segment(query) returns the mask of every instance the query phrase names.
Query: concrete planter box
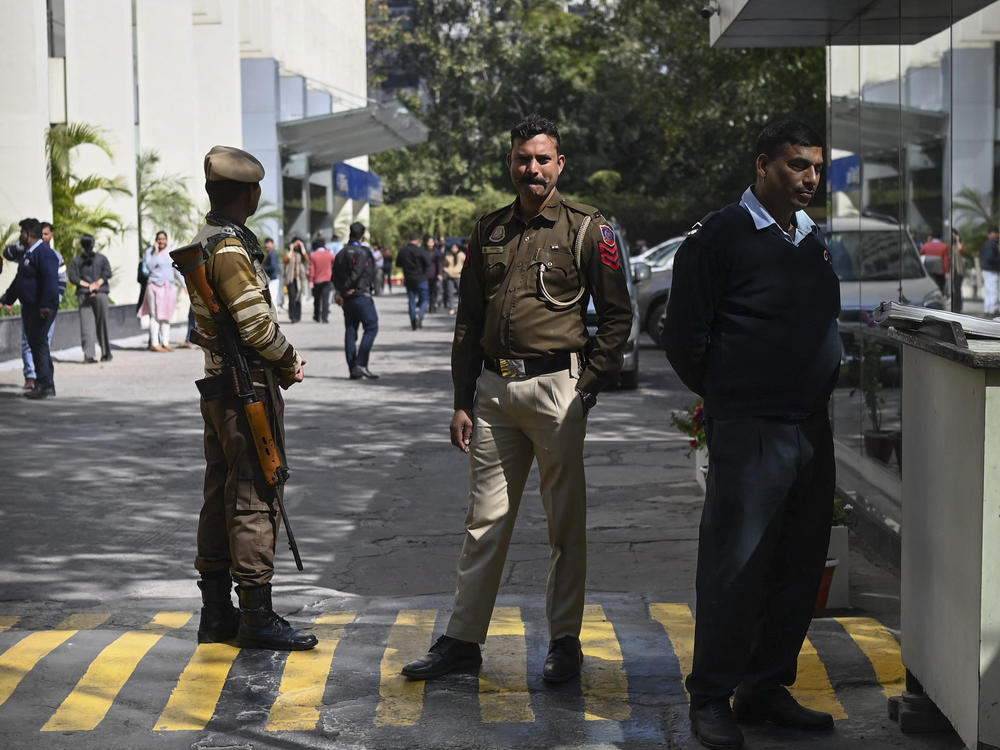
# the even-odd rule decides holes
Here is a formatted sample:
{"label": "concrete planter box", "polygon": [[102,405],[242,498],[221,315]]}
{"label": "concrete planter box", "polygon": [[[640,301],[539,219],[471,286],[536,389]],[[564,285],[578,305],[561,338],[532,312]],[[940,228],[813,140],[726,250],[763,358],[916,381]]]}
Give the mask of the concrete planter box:
{"label": "concrete planter box", "polygon": [[[56,318],[51,349],[55,351],[80,346],[81,342],[79,314],[79,310],[64,310],[59,312]],[[111,305],[108,312],[108,320],[109,336],[111,340],[128,337],[141,333],[140,319],[136,317],[136,304]],[[21,354],[22,322],[20,316],[0,318],[0,361],[19,359]]]}
{"label": "concrete planter box", "polygon": [[706,484],[708,469],[708,451],[707,447],[695,448],[693,453],[695,476],[697,482],[701,488],[702,492],[706,492]]}
{"label": "concrete planter box", "polygon": [[827,555],[827,559],[835,559],[839,561],[834,573],[829,595],[826,606],[830,609],[839,609],[849,607],[849,559],[848,526],[837,526],[831,527],[831,535]]}

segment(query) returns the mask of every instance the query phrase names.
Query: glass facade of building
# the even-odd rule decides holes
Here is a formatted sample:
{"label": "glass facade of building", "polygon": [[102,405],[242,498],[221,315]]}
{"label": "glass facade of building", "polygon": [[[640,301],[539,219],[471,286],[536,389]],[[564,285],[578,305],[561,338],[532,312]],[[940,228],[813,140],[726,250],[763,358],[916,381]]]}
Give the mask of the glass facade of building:
{"label": "glass facade of building", "polygon": [[[827,47],[829,174],[829,245],[840,280],[843,310],[841,328],[845,354],[840,383],[832,404],[842,487],[875,487],[886,497],[900,503],[901,431],[904,427],[900,406],[901,353],[872,322],[868,312],[883,299],[981,315],[983,289],[979,256],[988,223],[995,220],[1000,181],[1000,2],[994,2],[917,42],[906,38],[908,3],[900,2],[898,24],[900,44],[861,43],[876,30],[864,28],[865,18],[858,19],[859,44],[838,44]],[[881,38],[891,37],[892,21],[882,18],[866,22],[879,25]]]}

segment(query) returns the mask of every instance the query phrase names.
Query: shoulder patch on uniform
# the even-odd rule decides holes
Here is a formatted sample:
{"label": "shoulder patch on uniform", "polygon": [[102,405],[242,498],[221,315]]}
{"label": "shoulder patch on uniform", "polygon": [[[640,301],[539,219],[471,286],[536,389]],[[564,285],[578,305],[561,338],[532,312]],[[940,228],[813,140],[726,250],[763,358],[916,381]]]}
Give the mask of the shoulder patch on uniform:
{"label": "shoulder patch on uniform", "polygon": [[601,262],[608,267],[616,271],[621,268],[621,255],[619,249],[616,244],[608,244],[602,240],[598,245],[601,255]]}
{"label": "shoulder patch on uniform", "polygon": [[494,228],[489,236],[489,241],[494,242],[499,242],[503,240],[505,236],[505,228],[502,223]]}
{"label": "shoulder patch on uniform", "polygon": [[616,246],[616,240],[615,233],[609,225],[605,224],[600,224],[600,230],[603,243],[612,247]]}

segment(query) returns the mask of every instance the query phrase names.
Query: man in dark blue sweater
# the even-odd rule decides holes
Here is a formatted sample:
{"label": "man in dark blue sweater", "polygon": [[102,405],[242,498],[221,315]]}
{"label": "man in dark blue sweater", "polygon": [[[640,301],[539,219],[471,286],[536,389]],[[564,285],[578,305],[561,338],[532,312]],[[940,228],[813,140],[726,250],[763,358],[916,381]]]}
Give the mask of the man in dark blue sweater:
{"label": "man in dark blue sweater", "polygon": [[693,229],[676,255],[664,334],[667,356],[683,383],[704,398],[710,467],[699,539],[696,624],[693,668],[685,683],[691,697],[692,731],[707,748],[741,748],[744,739],[737,723],[769,722],[800,729],[832,729],[832,716],[800,706],[784,687],[795,682],[797,658],[809,625],[823,571],[831,521],[835,465],[827,404],[838,375],[841,349],[836,323],[840,311],[839,284],[820,231],[804,211],[819,186],[825,153],[820,137],[805,124],[784,121],[767,124],[756,142],[756,182],[738,201],[708,216]]}
{"label": "man in dark blue sweater", "polygon": [[41,238],[41,224],[38,220],[30,218],[20,221],[21,232],[20,243],[26,250],[20,260],[14,281],[0,299],[0,303],[10,305],[19,300],[21,304],[22,323],[32,356],[36,373],[35,386],[25,392],[26,398],[41,399],[55,395],[53,367],[49,349],[48,332],[54,321],[59,307],[59,260],[55,252]]}

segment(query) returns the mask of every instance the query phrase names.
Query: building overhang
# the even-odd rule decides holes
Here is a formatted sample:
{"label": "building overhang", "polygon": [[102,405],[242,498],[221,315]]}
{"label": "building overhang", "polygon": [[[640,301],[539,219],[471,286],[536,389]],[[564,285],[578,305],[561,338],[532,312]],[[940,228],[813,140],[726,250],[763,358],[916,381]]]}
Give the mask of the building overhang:
{"label": "building overhang", "polygon": [[426,141],[430,130],[396,99],[361,108],[324,115],[281,122],[277,125],[279,145],[286,156],[306,156],[310,169],[329,168],[346,159],[405,147]]}
{"label": "building overhang", "polygon": [[833,141],[829,144],[831,148],[856,153],[864,152],[869,154],[881,151],[896,153],[903,144],[925,144],[943,140],[948,132],[949,118],[947,113],[930,111],[888,103],[860,102],[855,97],[831,97],[829,111]]}
{"label": "building overhang", "polygon": [[717,6],[718,10],[709,20],[711,46],[728,48],[848,45],[915,44],[949,27],[958,21],[991,4],[994,0],[908,0],[902,3],[896,0],[740,0],[705,0],[703,13]]}

